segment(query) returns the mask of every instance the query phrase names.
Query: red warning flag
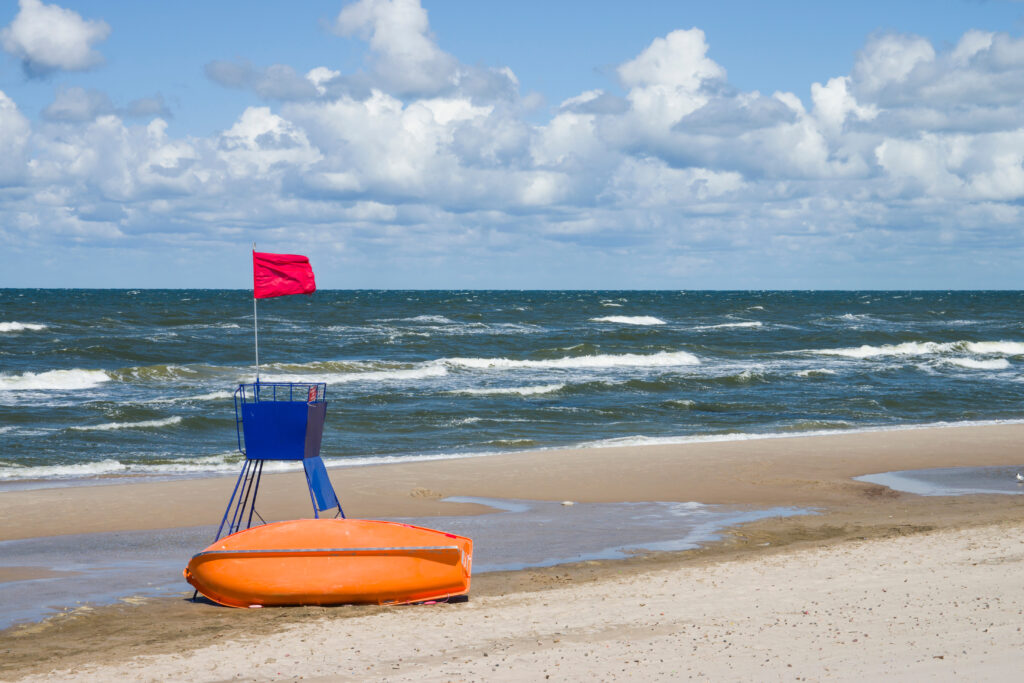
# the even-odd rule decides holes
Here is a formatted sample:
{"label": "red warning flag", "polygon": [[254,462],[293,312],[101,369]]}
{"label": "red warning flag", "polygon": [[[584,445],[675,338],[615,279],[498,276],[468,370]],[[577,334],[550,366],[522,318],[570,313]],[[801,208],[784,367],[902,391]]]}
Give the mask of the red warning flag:
{"label": "red warning flag", "polygon": [[310,294],[316,290],[313,272],[307,257],[300,255],[253,252],[254,298],[267,298],[298,294]]}

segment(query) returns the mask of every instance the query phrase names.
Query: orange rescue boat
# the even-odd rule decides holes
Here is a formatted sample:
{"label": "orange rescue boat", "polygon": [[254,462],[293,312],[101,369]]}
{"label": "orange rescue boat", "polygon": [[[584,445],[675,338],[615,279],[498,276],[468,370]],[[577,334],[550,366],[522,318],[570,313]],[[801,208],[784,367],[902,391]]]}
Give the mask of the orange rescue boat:
{"label": "orange rescue boat", "polygon": [[440,531],[394,522],[338,518],[334,519],[307,519],[277,522],[240,531],[217,541],[192,558],[184,572],[185,579],[204,595],[219,604],[235,607],[300,605],[373,604],[397,604],[441,599],[469,592],[472,558],[472,540]]}

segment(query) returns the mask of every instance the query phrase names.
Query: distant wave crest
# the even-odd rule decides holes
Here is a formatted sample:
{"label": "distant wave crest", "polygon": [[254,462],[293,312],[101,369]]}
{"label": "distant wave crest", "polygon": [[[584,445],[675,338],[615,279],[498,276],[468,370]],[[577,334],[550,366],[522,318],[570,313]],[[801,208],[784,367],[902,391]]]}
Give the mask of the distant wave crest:
{"label": "distant wave crest", "polygon": [[978,342],[964,341],[943,343],[933,342],[906,342],[901,344],[876,346],[864,345],[857,347],[829,349],[813,349],[808,352],[820,355],[829,355],[861,359],[882,356],[917,356],[964,352],[982,355],[998,355],[1015,356],[1024,355],[1024,342],[1004,341]]}
{"label": "distant wave crest", "polygon": [[0,373],[0,391],[64,391],[90,389],[112,379],[105,371],[99,370],[69,369],[71,370],[54,370],[37,373],[31,372],[15,375]]}
{"label": "distant wave crest", "polygon": [[125,429],[140,429],[157,428],[179,424],[183,419],[179,416],[173,416],[168,418],[134,422],[112,423],[107,423],[96,425],[71,426],[70,429],[77,431],[105,431]]}
{"label": "distant wave crest", "polygon": [[739,328],[758,328],[763,326],[763,323],[759,321],[746,321],[742,322],[726,323],[702,326],[694,328],[700,330]]}
{"label": "distant wave crest", "polygon": [[636,325],[665,325],[665,321],[653,316],[603,316],[589,319],[592,322],[601,322]]}
{"label": "distant wave crest", "polygon": [[43,324],[13,322],[0,322],[0,333],[4,333],[26,331],[39,331],[47,328],[48,326]]}
{"label": "distant wave crest", "polygon": [[565,384],[548,384],[544,385],[513,387],[471,388],[453,391],[452,393],[456,393],[474,395],[494,395],[509,394],[525,396],[551,393],[559,391],[565,387]]}
{"label": "distant wave crest", "polygon": [[443,359],[443,363],[455,367],[470,369],[509,369],[532,368],[567,369],[582,368],[649,367],[664,367],[700,364],[700,359],[694,355],[683,351],[661,352],[653,354],[627,354],[613,355],[605,354],[542,360],[516,360],[504,358],[451,358]]}

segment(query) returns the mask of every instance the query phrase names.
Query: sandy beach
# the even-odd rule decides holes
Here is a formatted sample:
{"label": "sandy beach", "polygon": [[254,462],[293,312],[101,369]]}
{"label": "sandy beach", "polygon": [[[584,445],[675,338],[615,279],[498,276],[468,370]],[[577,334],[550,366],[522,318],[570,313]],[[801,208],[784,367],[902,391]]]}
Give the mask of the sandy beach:
{"label": "sandy beach", "polygon": [[[996,425],[636,447],[567,450],[332,470],[332,478],[351,517],[485,513],[483,506],[442,502],[446,496],[471,496],[578,502],[691,501],[761,507],[785,505],[816,509],[816,515],[767,519],[730,529],[721,540],[697,550],[476,576],[468,602],[395,608],[319,608],[232,610],[176,598],[150,598],[79,611],[0,632],[0,677],[4,680],[541,680],[767,680],[895,678],[1013,680],[1024,611],[1024,496],[984,495],[949,497],[917,496],[850,479],[872,473],[933,467],[1018,466],[1024,458],[1024,425]],[[222,513],[233,479],[201,479],[7,492],[0,495],[0,540],[210,524]],[[278,475],[263,506],[266,517],[305,516],[293,475]],[[8,568],[1,581],[30,579],[32,569]]]}

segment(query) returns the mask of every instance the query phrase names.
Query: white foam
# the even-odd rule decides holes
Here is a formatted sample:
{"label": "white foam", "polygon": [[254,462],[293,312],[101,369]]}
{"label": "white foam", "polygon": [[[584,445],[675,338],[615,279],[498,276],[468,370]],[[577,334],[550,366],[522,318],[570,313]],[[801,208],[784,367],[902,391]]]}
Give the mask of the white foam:
{"label": "white foam", "polygon": [[589,319],[592,322],[604,322],[621,324],[642,325],[646,326],[653,325],[661,325],[666,324],[664,320],[651,316],[604,316]]}
{"label": "white foam", "polygon": [[234,395],[230,392],[221,390],[206,394],[168,398],[164,398],[152,399],[138,402],[142,404],[150,405],[154,404],[163,405],[185,403],[196,401],[209,401],[231,399]]}
{"label": "white foam", "polygon": [[859,359],[883,356],[912,356],[935,355],[947,353],[966,352],[984,355],[1024,355],[1024,343],[1008,341],[974,342],[970,341],[946,342],[945,343],[929,342],[906,342],[901,344],[876,346],[866,345],[854,348],[814,349],[806,352],[821,355],[832,355]]}
{"label": "white foam", "polygon": [[454,393],[476,395],[491,395],[512,394],[524,396],[550,393],[558,391],[564,388],[566,384],[549,384],[545,385],[515,387],[471,388],[453,391],[449,393]]}
{"label": "white foam", "polygon": [[[46,480],[84,479],[116,475],[164,475],[187,474],[215,474],[238,471],[241,455],[235,452],[225,454],[177,460],[172,462],[150,464],[140,463],[124,463],[115,459],[84,463],[36,466],[15,466],[4,464],[0,469],[0,481],[40,479]],[[283,471],[296,468],[295,464],[278,461],[265,463],[264,471]]]}
{"label": "white foam", "polygon": [[759,321],[744,321],[746,322],[726,323],[712,325],[700,326],[693,328],[696,330],[723,329],[728,328],[758,328],[763,326],[763,323]]}
{"label": "white foam", "polygon": [[330,384],[336,384],[356,382],[383,382],[406,381],[440,377],[448,374],[447,368],[440,364],[432,362],[417,367],[388,370],[373,370],[358,372],[331,373],[325,374],[265,374],[264,381],[270,382],[294,382],[298,383],[323,382]]}
{"label": "white foam", "polygon": [[1006,369],[1010,367],[1010,362],[1005,358],[982,360],[967,358],[951,358],[946,361],[953,365],[966,368],[973,369],[995,370]]}
{"label": "white foam", "polygon": [[1024,342],[1000,341],[987,341],[985,342],[967,342],[963,344],[966,350],[972,353],[983,354],[999,354],[1013,356],[1024,355]]}
{"label": "white foam", "polygon": [[822,368],[820,369],[808,369],[802,370],[797,372],[796,375],[800,377],[806,377],[822,375],[833,375],[836,373],[832,370]]}
{"label": "white foam", "polygon": [[10,322],[0,322],[0,333],[27,331],[39,331],[47,328],[48,325],[31,323],[22,323],[15,321]]}
{"label": "white foam", "polygon": [[228,399],[232,398],[233,394],[230,392],[221,390],[223,391],[217,391],[206,394],[197,395],[195,396],[182,399],[182,400],[187,401],[191,400],[198,401],[206,401]]}
{"label": "white foam", "polygon": [[178,424],[183,420],[180,416],[173,416],[168,418],[153,420],[135,422],[113,423],[107,423],[96,425],[74,426],[68,428],[77,431],[105,431],[125,429],[135,429],[156,428]]}
{"label": "white foam", "polygon": [[667,401],[667,404],[676,406],[684,408],[690,408],[697,404],[695,401],[688,399],[675,399]]}
{"label": "white foam", "polygon": [[688,352],[679,351],[675,352],[661,352],[649,355],[633,354],[610,355],[606,354],[543,360],[515,360],[504,358],[453,358],[441,359],[441,363],[455,367],[471,369],[538,369],[542,368],[553,369],[637,367],[667,367],[700,364],[700,359]]}
{"label": "white foam", "polygon": [[884,345],[880,346],[862,345],[861,347],[811,350],[808,352],[820,355],[830,355],[860,359],[884,356],[913,356],[928,355],[940,353],[944,350],[952,350],[952,344],[940,344],[933,342],[906,342],[898,345]]}
{"label": "white foam", "polygon": [[455,322],[445,316],[433,315],[421,315],[413,317],[400,319],[409,322],[416,322],[438,324],[452,324]]}
{"label": "white foam", "polygon": [[96,370],[72,369],[70,370],[52,370],[39,373],[29,372],[18,375],[11,375],[4,373],[0,373],[0,391],[24,391],[28,390],[45,391],[61,391],[91,389],[111,379],[105,371]]}

